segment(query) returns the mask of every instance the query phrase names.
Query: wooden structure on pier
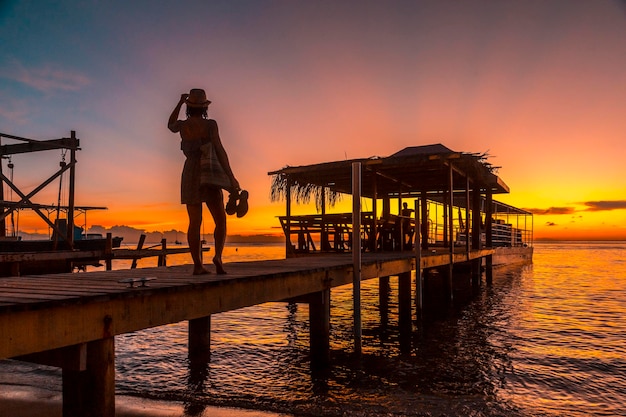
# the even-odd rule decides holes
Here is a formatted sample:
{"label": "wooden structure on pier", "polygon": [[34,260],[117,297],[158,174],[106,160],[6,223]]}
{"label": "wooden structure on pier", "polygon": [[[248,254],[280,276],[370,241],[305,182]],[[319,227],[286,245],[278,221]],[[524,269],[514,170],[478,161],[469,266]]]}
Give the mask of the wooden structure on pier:
{"label": "wooden structure on pier", "polygon": [[[403,237],[409,232],[415,234],[415,215],[422,219],[417,228],[421,237],[422,250],[434,245],[452,248],[461,244],[468,250],[499,246],[532,246],[532,224],[512,225],[508,216],[532,217],[531,213],[493,200],[493,194],[509,193],[509,188],[496,173],[496,168],[489,163],[485,154],[455,152],[440,144],[408,147],[390,156],[337,161],[304,166],[288,167],[268,173],[273,176],[272,195],[274,200],[286,200],[286,213],[279,218],[286,237],[286,256],[296,256],[301,253],[339,251],[348,250],[353,230],[352,213],[328,213],[328,207],[334,205],[342,195],[353,195],[353,164],[360,164],[360,197],[371,199],[371,212],[362,212],[359,232],[363,238],[362,251],[409,250],[412,244]],[[306,203],[314,199],[318,214],[292,216],[292,203]],[[419,201],[420,213],[412,213],[415,200]],[[498,213],[506,213],[506,221],[496,219]],[[403,203],[412,202],[404,213]],[[441,216],[435,213],[433,207],[440,208]],[[392,201],[397,201],[397,209],[392,208]]]}

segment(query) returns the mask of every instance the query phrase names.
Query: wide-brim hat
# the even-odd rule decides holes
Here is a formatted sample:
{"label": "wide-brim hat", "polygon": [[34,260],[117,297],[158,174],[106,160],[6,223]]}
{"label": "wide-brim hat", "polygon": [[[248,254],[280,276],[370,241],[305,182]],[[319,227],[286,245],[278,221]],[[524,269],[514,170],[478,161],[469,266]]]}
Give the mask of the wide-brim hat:
{"label": "wide-brim hat", "polygon": [[203,89],[191,89],[188,97],[185,104],[189,107],[194,107],[199,108],[206,107],[212,102],[207,99],[206,94]]}

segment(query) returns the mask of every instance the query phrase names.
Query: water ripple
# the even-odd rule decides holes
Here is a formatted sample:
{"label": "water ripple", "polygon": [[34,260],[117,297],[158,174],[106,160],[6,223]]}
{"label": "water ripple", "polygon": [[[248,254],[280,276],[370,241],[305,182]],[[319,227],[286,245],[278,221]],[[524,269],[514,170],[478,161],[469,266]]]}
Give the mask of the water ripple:
{"label": "water ripple", "polygon": [[[549,243],[536,245],[533,265],[495,270],[493,285],[484,285],[471,297],[453,307],[429,311],[421,321],[415,318],[407,334],[398,321],[397,280],[391,276],[386,309],[380,305],[377,281],[363,282],[363,355],[359,358],[352,355],[352,289],[348,286],[331,291],[331,367],[321,370],[310,363],[308,309],[306,305],[272,303],[211,316],[211,361],[192,365],[187,355],[187,323],[180,323],[116,337],[117,389],[119,393],[180,401],[187,405],[188,415],[195,415],[207,404],[277,411],[302,416],[462,416],[487,417],[626,416],[623,402],[626,397],[626,284],[626,243]],[[276,258],[282,247],[227,247],[227,260]],[[37,366],[27,374],[41,379],[61,377]],[[5,363],[0,377],[25,371],[12,363],[9,372]]]}

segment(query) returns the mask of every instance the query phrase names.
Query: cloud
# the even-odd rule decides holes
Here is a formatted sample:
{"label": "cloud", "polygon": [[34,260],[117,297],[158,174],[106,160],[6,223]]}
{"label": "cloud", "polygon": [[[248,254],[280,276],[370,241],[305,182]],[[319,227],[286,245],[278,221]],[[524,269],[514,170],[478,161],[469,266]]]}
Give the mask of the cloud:
{"label": "cloud", "polygon": [[553,222],[546,222],[546,226],[553,227],[551,226],[556,226],[557,224]]}
{"label": "cloud", "polygon": [[583,204],[588,207],[585,211],[604,211],[613,210],[626,209],[626,200],[617,200],[613,201],[592,201],[584,202]]}
{"label": "cloud", "polygon": [[20,103],[4,101],[0,105],[0,119],[11,120],[20,124],[25,123],[28,119],[28,111]]}
{"label": "cloud", "polygon": [[576,212],[575,207],[551,207],[547,208],[525,208],[525,210],[537,215],[553,215],[572,214]]}
{"label": "cloud", "polygon": [[610,201],[590,201],[579,203],[580,204],[586,206],[587,208],[583,210],[577,210],[573,207],[560,207],[538,208],[525,208],[523,209],[537,215],[554,215],[573,214],[579,212],[586,212],[605,211],[626,209],[626,200],[618,200]]}
{"label": "cloud", "polygon": [[42,65],[35,68],[28,68],[16,61],[12,61],[11,68],[7,68],[0,70],[0,76],[19,82],[37,90],[44,92],[60,91],[76,91],[90,84],[91,80],[87,76],[76,71],[67,70],[51,64]]}

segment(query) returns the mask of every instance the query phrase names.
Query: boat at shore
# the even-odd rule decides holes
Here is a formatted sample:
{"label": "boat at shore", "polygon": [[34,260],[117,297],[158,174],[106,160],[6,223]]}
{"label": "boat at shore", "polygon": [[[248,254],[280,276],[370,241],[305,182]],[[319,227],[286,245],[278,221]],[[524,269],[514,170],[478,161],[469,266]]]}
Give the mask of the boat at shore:
{"label": "boat at shore", "polygon": [[[0,238],[0,253],[31,252],[44,252],[65,250],[86,251],[94,251],[105,250],[107,245],[107,238],[98,233],[97,237],[93,235],[89,236],[81,235],[81,237],[73,241],[73,249],[65,241],[50,239],[39,239],[25,240],[18,237],[4,237]],[[112,240],[111,248],[119,248],[123,239],[122,237],[113,237]]]}
{"label": "boat at shore", "polygon": [[[83,269],[87,266],[101,266],[100,262],[112,253],[112,249],[121,247],[122,237],[105,237],[100,234],[82,234],[82,227],[74,226],[75,232],[71,242],[54,233],[50,239],[23,239],[19,236],[6,236],[0,237],[0,276],[60,273]],[[64,219],[59,219],[56,223],[61,223],[65,225]]]}

